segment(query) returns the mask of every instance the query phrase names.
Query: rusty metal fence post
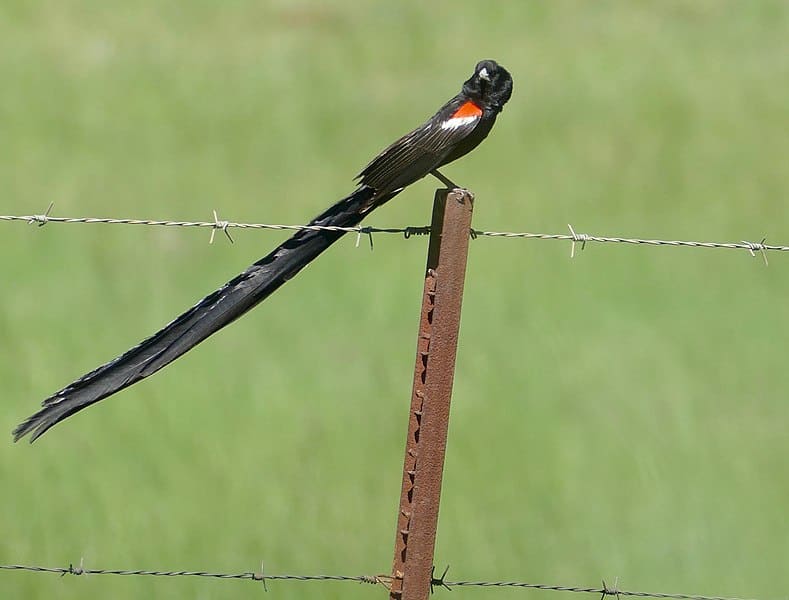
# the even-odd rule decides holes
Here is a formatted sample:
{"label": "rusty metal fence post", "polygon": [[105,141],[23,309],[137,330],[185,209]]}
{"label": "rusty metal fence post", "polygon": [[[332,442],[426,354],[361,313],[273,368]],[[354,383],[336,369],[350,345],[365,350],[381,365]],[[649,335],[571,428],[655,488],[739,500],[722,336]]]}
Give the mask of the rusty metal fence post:
{"label": "rusty metal fence post", "polygon": [[398,516],[390,598],[394,600],[426,600],[430,593],[434,552],[454,371],[473,205],[473,197],[468,191],[443,189],[436,192],[434,203],[420,323],[400,501]]}

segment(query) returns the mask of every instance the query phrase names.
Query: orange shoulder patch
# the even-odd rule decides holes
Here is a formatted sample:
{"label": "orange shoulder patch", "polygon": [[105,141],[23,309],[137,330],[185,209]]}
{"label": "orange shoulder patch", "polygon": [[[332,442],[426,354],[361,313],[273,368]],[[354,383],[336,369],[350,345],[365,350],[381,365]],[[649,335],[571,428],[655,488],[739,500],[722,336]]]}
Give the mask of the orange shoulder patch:
{"label": "orange shoulder patch", "polygon": [[451,118],[480,117],[484,111],[472,101],[468,101],[463,104],[452,114]]}

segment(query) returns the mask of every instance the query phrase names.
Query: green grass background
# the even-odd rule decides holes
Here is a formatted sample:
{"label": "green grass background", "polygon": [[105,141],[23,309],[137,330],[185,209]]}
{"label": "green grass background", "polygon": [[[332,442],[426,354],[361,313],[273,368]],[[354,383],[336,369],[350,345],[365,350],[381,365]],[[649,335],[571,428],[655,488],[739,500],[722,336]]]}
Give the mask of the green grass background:
{"label": "green grass background", "polygon": [[[382,147],[426,118],[458,89],[479,58],[496,58],[514,74],[515,93],[486,144],[445,173],[476,192],[475,227],[487,229],[588,233],[686,239],[789,242],[789,4],[780,1],[424,2],[277,1],[273,2],[5,2],[0,9],[0,214],[39,214],[54,200],[54,215],[207,220],[215,208],[223,219],[300,224],[352,189],[351,177]],[[618,576],[621,588],[783,598],[787,588],[789,466],[787,336],[789,332],[789,257],[772,253],[769,268],[746,252],[590,245],[570,261],[568,243],[482,239],[473,242],[468,273],[436,559],[454,578],[511,579],[595,586]],[[164,371],[56,428],[34,445],[0,443],[0,563],[64,565],[84,557],[86,567],[252,571],[264,560],[269,573],[376,573],[390,570],[426,239],[377,236],[373,253],[349,236],[259,308]],[[209,231],[99,226],[32,226],[6,222],[0,240],[0,431],[9,431],[51,392],[131,346],[258,258],[286,236],[273,232],[235,231],[235,244],[207,244]],[[252,582],[94,577],[76,578],[1,571],[2,598],[234,598],[262,593]],[[378,226],[425,224],[436,182],[425,180],[367,220]],[[382,598],[384,590],[351,584],[270,583],[276,598]],[[467,589],[452,597],[544,597],[550,592]]]}

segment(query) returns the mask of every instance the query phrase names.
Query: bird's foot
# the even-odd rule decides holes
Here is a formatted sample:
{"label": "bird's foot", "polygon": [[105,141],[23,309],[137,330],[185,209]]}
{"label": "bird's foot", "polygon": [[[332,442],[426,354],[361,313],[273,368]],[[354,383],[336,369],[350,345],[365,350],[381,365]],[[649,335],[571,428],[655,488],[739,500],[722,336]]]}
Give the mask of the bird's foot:
{"label": "bird's foot", "polygon": [[431,174],[438,179],[445,185],[447,186],[447,190],[451,192],[460,192],[463,196],[468,197],[473,201],[475,195],[469,189],[459,186],[446,177],[437,170],[432,170]]}

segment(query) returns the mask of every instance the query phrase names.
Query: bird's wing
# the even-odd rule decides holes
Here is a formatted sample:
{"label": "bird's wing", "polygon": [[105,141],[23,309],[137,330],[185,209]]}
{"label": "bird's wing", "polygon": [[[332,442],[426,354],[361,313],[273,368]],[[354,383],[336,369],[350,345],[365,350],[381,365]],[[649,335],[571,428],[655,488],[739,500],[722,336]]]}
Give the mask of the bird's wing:
{"label": "bird's wing", "polygon": [[[464,104],[452,112],[441,111],[423,125],[402,137],[385,149],[365,167],[357,177],[361,183],[382,192],[387,192],[407,186],[428,174],[443,163],[444,159],[478,126],[482,116],[482,110],[463,110]],[[441,112],[448,112],[448,118],[441,119]]]}

